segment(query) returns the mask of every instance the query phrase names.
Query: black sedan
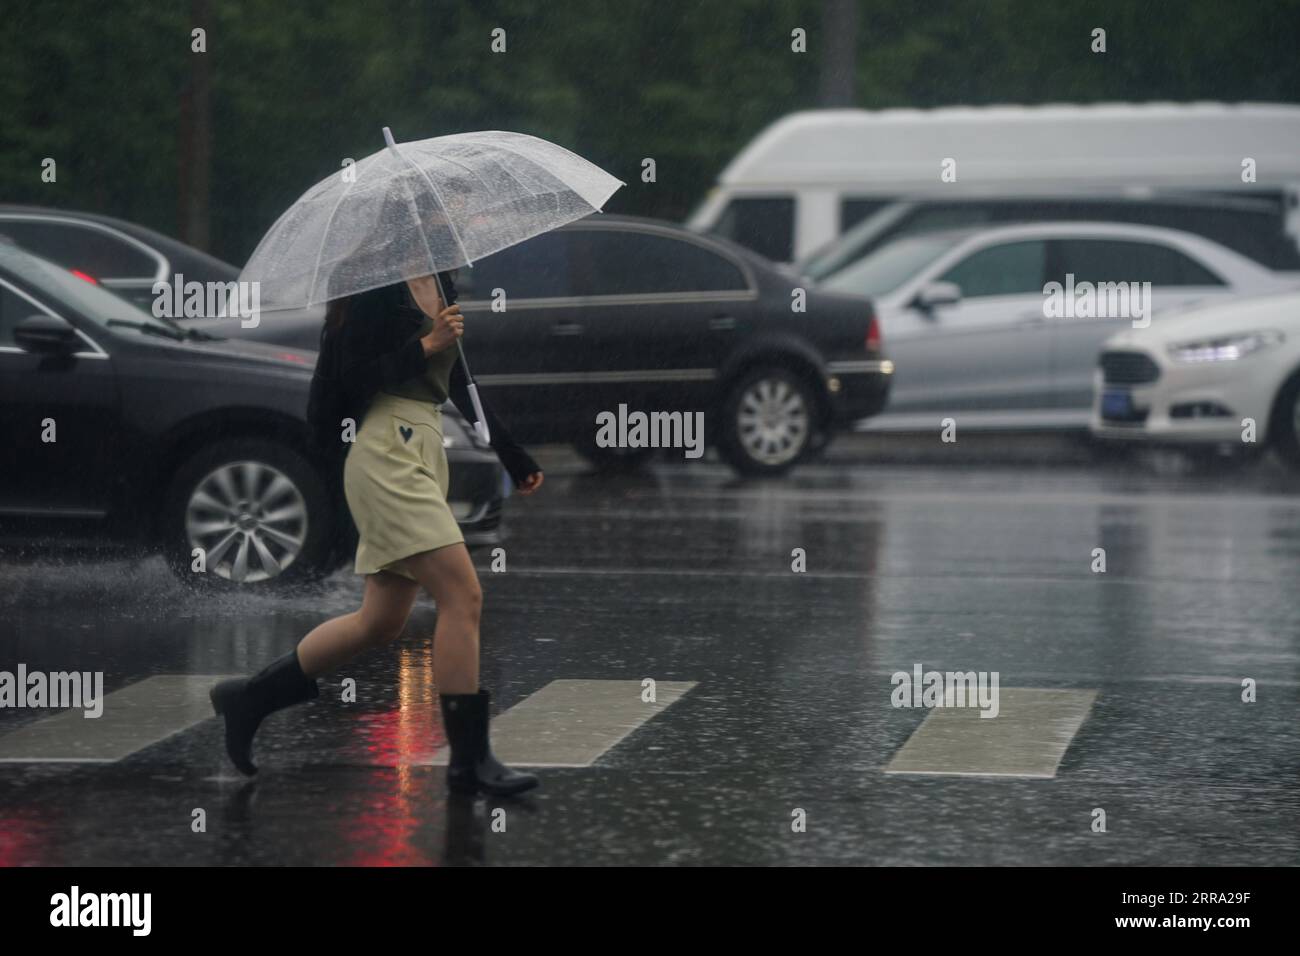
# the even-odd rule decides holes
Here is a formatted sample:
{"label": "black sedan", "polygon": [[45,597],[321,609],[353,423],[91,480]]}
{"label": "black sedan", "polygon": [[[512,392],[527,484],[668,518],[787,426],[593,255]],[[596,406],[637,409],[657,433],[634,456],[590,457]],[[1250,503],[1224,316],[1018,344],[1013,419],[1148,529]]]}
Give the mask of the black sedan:
{"label": "black sedan", "polygon": [[145,309],[152,307],[155,282],[173,283],[179,273],[185,281],[228,282],[235,280],[240,270],[228,263],[146,227],[112,217],[78,211],[14,204],[0,204],[0,233],[30,252],[84,275]]}
{"label": "black sedan", "polygon": [[[886,403],[892,366],[885,358],[872,305],[865,299],[822,292],[738,245],[652,220],[599,215],[531,239],[458,271],[462,308],[467,316],[465,349],[477,379],[518,438],[525,442],[568,441],[593,460],[629,463],[655,454],[656,446],[639,442],[626,424],[637,415],[702,416],[708,440],[740,472],[754,474],[780,473],[825,444],[835,428],[879,412]],[[199,321],[200,328],[229,328],[229,334],[300,347],[316,346],[320,319],[269,312],[250,330],[234,319]]]}
{"label": "black sedan", "polygon": [[[355,538],[336,477],[311,455],[305,407],[315,352],[223,339],[158,318],[91,281],[0,240],[0,540],[8,550],[60,540],[83,546],[159,546],[180,576],[192,583],[231,586],[298,580],[319,575],[348,560]],[[503,494],[502,469],[491,451],[479,445],[455,415],[444,418],[452,480],[450,499],[470,545],[496,540]]]}

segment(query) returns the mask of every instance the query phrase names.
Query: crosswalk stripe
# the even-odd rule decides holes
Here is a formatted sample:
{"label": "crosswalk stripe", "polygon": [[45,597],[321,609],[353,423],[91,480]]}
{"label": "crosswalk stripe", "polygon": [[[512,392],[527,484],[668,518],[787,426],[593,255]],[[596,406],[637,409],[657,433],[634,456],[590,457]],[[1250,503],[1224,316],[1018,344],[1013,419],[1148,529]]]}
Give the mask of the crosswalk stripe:
{"label": "crosswalk stripe", "polygon": [[0,736],[0,763],[107,763],[119,760],[214,716],[207,692],[216,682],[225,679],[225,675],[159,675],[136,682],[104,696],[102,716],[87,719],[81,709],[64,710],[20,727]]}
{"label": "crosswalk stripe", "polygon": [[[696,684],[689,681],[655,681],[655,702],[643,702],[641,680],[605,680],[561,679],[548,684],[491,721],[491,745],[497,757],[508,765],[532,767],[589,767],[610,749],[689,692]],[[430,759],[429,765],[445,765],[449,754],[445,747]]]}
{"label": "crosswalk stripe", "polygon": [[1094,690],[1004,688],[1000,689],[998,717],[983,718],[978,707],[935,707],[884,768],[885,773],[1043,778],[1055,777],[1060,762],[1086,718],[1098,693]]}

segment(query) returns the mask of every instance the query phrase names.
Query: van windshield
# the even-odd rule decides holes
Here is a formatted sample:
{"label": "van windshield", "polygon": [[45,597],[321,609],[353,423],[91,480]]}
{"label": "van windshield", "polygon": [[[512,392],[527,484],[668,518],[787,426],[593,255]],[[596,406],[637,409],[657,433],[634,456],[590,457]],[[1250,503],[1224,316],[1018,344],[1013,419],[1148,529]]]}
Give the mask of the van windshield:
{"label": "van windshield", "polygon": [[881,296],[897,289],[957,244],[961,237],[934,235],[915,235],[898,239],[878,249],[826,279],[822,285],[827,290],[870,296]]}
{"label": "van windshield", "polygon": [[822,280],[851,263],[862,255],[862,249],[881,231],[891,225],[913,208],[911,204],[891,203],[864,218],[843,234],[823,245],[798,264],[798,272],[815,280]]}

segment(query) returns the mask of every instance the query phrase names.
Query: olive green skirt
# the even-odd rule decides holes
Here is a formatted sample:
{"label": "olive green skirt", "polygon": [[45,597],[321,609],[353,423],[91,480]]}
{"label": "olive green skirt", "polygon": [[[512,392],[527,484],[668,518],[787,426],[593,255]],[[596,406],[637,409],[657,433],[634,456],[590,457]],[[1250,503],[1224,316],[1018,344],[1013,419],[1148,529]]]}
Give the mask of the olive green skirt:
{"label": "olive green skirt", "polygon": [[386,570],[414,580],[401,562],[411,555],[463,542],[464,538],[448,504],[449,470],[443,443],[441,409],[427,400],[417,400],[380,392],[372,401],[344,463],[344,493],[359,536],[354,569],[360,575]]}

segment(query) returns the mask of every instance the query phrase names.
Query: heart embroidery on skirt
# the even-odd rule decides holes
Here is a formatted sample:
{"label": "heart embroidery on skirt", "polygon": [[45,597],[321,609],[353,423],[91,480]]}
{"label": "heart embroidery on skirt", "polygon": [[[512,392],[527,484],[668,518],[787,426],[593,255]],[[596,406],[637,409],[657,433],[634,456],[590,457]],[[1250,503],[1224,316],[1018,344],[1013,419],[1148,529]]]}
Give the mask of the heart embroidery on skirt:
{"label": "heart embroidery on skirt", "polygon": [[403,437],[404,443],[409,441],[410,438],[413,434],[413,428],[406,426],[399,426],[399,431]]}

